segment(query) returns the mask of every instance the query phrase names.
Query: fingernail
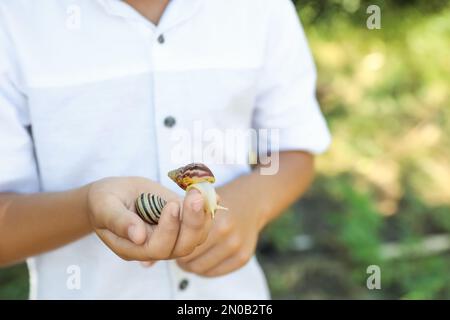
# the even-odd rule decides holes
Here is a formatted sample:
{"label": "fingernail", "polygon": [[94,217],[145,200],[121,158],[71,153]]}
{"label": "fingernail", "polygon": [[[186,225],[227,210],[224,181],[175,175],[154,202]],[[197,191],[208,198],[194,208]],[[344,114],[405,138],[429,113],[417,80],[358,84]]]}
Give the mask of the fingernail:
{"label": "fingernail", "polygon": [[177,204],[173,204],[175,205],[172,205],[171,213],[174,218],[179,218],[179,206]]}
{"label": "fingernail", "polygon": [[148,268],[146,267],[150,267],[154,265],[155,263],[155,261],[144,261],[146,262],[141,262],[141,264],[142,266]]}
{"label": "fingernail", "polygon": [[136,231],[137,233],[137,229],[135,225],[131,225],[128,229],[128,235],[129,239],[135,243],[137,242],[136,235],[137,237]]}
{"label": "fingernail", "polygon": [[194,200],[193,201],[191,205],[191,207],[194,211],[198,212],[199,211],[203,208],[203,198],[201,197],[199,197]]}

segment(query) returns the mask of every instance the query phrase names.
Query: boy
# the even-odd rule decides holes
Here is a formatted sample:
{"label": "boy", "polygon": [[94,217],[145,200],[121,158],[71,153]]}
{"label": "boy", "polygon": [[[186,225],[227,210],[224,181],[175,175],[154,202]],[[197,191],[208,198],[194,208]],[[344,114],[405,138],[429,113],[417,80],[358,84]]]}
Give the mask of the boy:
{"label": "boy", "polygon": [[[313,154],[325,151],[331,139],[315,98],[315,71],[303,32],[293,5],[289,0],[54,0],[0,0],[0,193],[0,264],[4,265],[27,259],[31,277],[31,298],[46,299],[118,299],[264,299],[269,297],[265,279],[253,255],[260,230],[303,193],[313,177]],[[193,144],[201,142],[195,131],[225,134],[227,130],[250,130],[275,130],[280,138],[270,141],[272,155],[278,154],[276,174],[265,175],[242,162],[204,161],[214,172],[222,205],[229,208],[229,212],[218,212],[214,220],[203,212],[203,198],[198,192],[190,191],[185,195],[166,175],[183,162],[172,153],[181,144],[173,139],[174,134],[192,136]],[[155,193],[168,200],[157,227],[150,227],[135,214],[132,203],[141,192]],[[245,159],[249,150],[220,147],[223,158]],[[182,148],[191,149],[188,143],[182,143]]]}

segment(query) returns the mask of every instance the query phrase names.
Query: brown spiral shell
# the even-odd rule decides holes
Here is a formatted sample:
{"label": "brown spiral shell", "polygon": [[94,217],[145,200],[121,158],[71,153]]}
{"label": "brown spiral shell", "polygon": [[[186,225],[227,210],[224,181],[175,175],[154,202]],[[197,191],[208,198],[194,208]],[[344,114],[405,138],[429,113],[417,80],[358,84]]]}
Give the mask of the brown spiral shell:
{"label": "brown spiral shell", "polygon": [[191,185],[203,182],[215,183],[215,178],[211,170],[205,165],[201,163],[192,163],[183,167],[170,171],[168,175],[179,187],[185,190]]}
{"label": "brown spiral shell", "polygon": [[139,216],[145,221],[150,224],[158,224],[159,219],[161,215],[163,209],[167,202],[162,198],[156,195],[148,193],[143,193],[136,199],[135,204],[136,210]]}

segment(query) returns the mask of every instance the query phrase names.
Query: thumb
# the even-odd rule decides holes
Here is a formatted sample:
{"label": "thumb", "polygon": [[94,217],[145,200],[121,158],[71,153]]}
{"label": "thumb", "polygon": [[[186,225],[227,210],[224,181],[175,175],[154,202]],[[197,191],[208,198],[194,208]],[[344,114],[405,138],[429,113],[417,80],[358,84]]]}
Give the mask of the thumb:
{"label": "thumb", "polygon": [[140,218],[136,219],[140,221],[130,223],[128,226],[127,233],[128,239],[137,245],[141,245],[146,242],[147,236],[147,232],[145,224]]}
{"label": "thumb", "polygon": [[146,223],[135,213],[127,209],[124,204],[119,201],[113,201],[116,203],[110,203],[109,216],[107,220],[106,227],[112,232],[118,236],[129,240],[138,245],[142,244],[146,241],[147,237],[147,232]]}

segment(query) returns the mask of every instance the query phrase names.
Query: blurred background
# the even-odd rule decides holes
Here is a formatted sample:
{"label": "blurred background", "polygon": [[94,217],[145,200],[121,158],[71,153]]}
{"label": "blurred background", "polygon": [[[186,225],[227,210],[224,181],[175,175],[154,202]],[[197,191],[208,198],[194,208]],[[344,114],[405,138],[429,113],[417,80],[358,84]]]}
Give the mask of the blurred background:
{"label": "blurred background", "polygon": [[[318,96],[334,137],[332,149],[317,160],[317,178],[309,192],[263,233],[257,254],[269,280],[274,299],[450,299],[450,2],[445,0],[401,0],[379,1],[343,0],[297,0],[296,4],[316,60],[319,75]],[[28,280],[25,264],[0,270],[0,299],[26,299],[28,290]],[[381,289],[369,290],[366,285],[367,267],[375,264],[381,269]],[[366,25],[368,5],[378,5],[381,10],[381,29],[369,30]]]}

